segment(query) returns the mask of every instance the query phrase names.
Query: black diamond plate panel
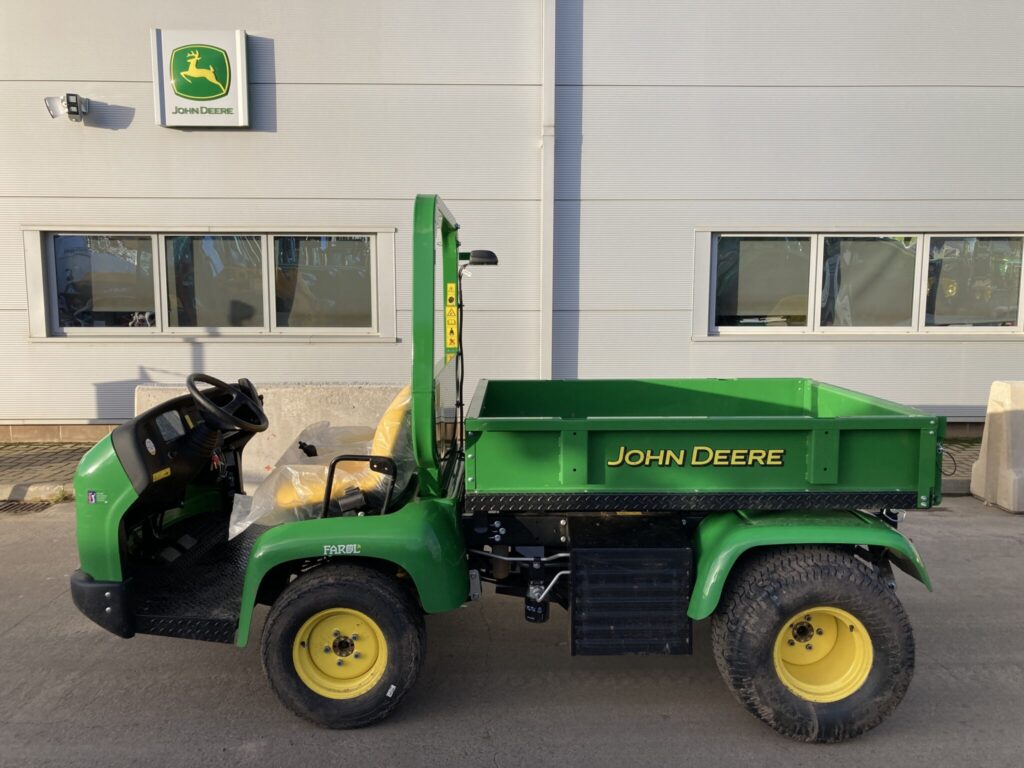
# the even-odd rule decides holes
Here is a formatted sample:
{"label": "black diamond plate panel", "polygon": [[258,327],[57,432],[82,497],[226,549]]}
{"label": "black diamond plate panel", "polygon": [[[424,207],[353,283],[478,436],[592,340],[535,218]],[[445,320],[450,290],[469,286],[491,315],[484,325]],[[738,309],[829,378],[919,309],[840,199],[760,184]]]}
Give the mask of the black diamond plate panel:
{"label": "black diamond plate panel", "polygon": [[136,620],[136,633],[224,643],[233,643],[238,619],[218,619],[166,617],[139,615]]}
{"label": "black diamond plate panel", "polygon": [[240,611],[240,601],[249,554],[255,539],[267,529],[260,526],[252,526],[236,538],[216,545],[197,558],[186,555],[168,565],[139,574],[134,578],[133,593],[135,597],[136,631],[140,633],[232,643]]}
{"label": "black diamond plate panel", "polygon": [[745,509],[758,510],[778,510],[808,508],[861,509],[904,508],[916,508],[917,498],[914,492],[810,492],[806,493],[774,493],[752,494],[735,493],[715,494],[589,494],[567,493],[533,494],[466,494],[466,508],[468,512],[512,511],[522,512],[627,511],[647,511],[694,512]]}

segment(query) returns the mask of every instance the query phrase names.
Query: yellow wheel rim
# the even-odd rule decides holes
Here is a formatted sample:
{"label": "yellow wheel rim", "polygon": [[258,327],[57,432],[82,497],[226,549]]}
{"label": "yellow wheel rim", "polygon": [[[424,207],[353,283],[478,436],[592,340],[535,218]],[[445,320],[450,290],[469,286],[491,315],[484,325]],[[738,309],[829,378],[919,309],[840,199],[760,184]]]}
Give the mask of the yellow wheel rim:
{"label": "yellow wheel rim", "polygon": [[293,642],[292,658],[296,673],[303,683],[319,695],[333,699],[353,699],[370,691],[382,677],[387,666],[388,654],[387,644],[378,625],[365,614],[351,608],[332,608],[313,615],[303,623]]}
{"label": "yellow wheel rim", "polygon": [[783,624],[774,643],[773,656],[776,673],[785,686],[797,696],[805,700],[820,703],[839,701],[855,693],[866,681],[873,664],[873,648],[870,636],[862,623],[850,613],[839,608],[824,606],[801,611]]}

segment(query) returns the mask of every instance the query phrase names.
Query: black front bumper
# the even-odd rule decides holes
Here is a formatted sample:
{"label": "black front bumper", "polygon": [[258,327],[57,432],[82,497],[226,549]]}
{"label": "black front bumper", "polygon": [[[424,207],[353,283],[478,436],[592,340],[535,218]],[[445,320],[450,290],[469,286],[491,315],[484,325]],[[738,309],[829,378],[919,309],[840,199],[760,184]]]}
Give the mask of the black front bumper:
{"label": "black front bumper", "polygon": [[134,618],[129,593],[129,584],[125,582],[97,581],[81,570],[77,570],[70,576],[70,589],[74,604],[83,614],[100,626],[116,635],[125,638],[133,637],[135,633]]}

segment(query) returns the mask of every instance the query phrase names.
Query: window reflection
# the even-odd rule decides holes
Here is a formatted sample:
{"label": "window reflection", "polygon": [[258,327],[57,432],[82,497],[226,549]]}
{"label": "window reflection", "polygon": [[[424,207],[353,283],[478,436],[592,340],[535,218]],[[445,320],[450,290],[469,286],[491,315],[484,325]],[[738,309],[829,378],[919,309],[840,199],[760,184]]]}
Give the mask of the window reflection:
{"label": "window reflection", "polygon": [[155,325],[155,314],[152,241],[151,237],[126,236],[107,234],[60,234],[53,237],[57,322],[60,327],[150,327]]}
{"label": "window reflection", "polygon": [[718,239],[717,258],[715,320],[717,326],[803,326],[807,325],[808,277],[810,268],[811,242],[809,238],[773,237],[741,237],[723,236]]}
{"label": "window reflection", "polygon": [[900,327],[913,325],[914,280],[917,244],[917,237],[824,237],[820,326],[857,327]]}
{"label": "window reflection", "polygon": [[934,236],[930,239],[926,313],[926,326],[1013,326],[1017,325],[1022,256],[1022,238],[992,237]]}
{"label": "window reflection", "polygon": [[292,236],[275,238],[275,300],[276,322],[279,327],[368,328],[372,326],[371,237],[359,235],[323,236]]}
{"label": "window reflection", "polygon": [[170,236],[166,241],[167,259],[168,313],[170,325],[180,327],[259,327],[263,325],[262,259],[260,238],[256,236],[228,235]]}

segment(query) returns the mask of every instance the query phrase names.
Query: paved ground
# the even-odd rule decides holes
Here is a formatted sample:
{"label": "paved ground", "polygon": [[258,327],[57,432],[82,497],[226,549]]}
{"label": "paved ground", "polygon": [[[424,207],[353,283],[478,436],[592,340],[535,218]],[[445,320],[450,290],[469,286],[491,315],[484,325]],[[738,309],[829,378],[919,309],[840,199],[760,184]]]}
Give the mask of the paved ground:
{"label": "paved ground", "polygon": [[12,499],[49,500],[73,495],[71,483],[77,465],[83,454],[90,448],[92,444],[72,443],[0,443],[0,500]]}
{"label": "paved ground", "polygon": [[918,645],[917,676],[903,704],[889,721],[860,740],[829,748],[795,744],[778,737],[743,711],[722,685],[711,660],[706,626],[697,625],[693,658],[570,658],[566,649],[567,627],[564,613],[556,608],[548,625],[526,625],[519,601],[492,596],[459,611],[428,618],[429,652],[422,680],[391,720],[358,732],[326,732],[294,718],[279,706],[263,680],[257,650],[150,637],[120,640],[91,624],[73,609],[66,587],[67,574],[76,566],[70,504],[29,515],[0,515],[0,733],[0,766],[260,765],[479,766],[737,766],[985,766],[989,768],[1024,765],[1024,516],[1011,516],[964,497],[936,511],[912,513],[905,527],[921,550],[937,588],[933,595],[908,578],[900,578],[900,592],[915,626]]}

